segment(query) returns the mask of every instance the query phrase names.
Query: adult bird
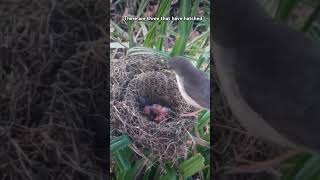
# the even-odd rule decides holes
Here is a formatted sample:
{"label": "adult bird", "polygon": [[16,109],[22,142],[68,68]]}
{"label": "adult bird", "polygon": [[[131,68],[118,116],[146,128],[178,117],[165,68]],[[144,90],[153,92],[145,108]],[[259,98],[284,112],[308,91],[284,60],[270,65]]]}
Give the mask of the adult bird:
{"label": "adult bird", "polygon": [[216,0],[213,4],[213,52],[214,60],[219,81],[221,84],[222,90],[233,113],[246,129],[253,134],[268,140],[284,146],[295,147],[302,147],[311,151],[320,152],[320,139],[314,137],[320,137],[320,44],[308,38],[303,34],[288,27],[287,25],[279,23],[272,19],[256,1],[252,0],[243,0],[239,1],[229,0]]}
{"label": "adult bird", "polygon": [[184,99],[188,104],[193,106],[199,109],[198,111],[181,115],[184,116],[196,116],[196,114],[204,109],[210,109],[210,81],[207,75],[203,72],[194,67],[191,63],[187,58],[180,56],[172,58],[169,62],[169,67],[172,69],[176,76],[179,91]]}

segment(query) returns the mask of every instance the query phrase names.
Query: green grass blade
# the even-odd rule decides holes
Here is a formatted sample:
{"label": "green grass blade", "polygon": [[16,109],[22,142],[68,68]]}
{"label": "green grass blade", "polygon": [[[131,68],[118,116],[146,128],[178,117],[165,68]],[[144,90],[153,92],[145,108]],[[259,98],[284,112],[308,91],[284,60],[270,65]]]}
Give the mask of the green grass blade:
{"label": "green grass blade", "polygon": [[121,171],[117,174],[119,174],[118,180],[128,180],[135,179],[136,176],[139,175],[140,171],[143,169],[145,164],[144,163],[144,159],[141,159],[137,161],[136,162],[129,170],[125,171]]}
{"label": "green grass blade", "polygon": [[172,4],[172,0],[162,0],[158,10],[156,14],[156,17],[163,17],[167,16],[170,10],[171,4]]}
{"label": "green grass blade", "polygon": [[[192,29],[193,21],[180,20],[178,26],[179,35],[176,37],[176,41],[173,47],[171,54],[172,57],[180,55],[183,55],[188,41],[191,29]],[[180,5],[180,17],[182,18],[184,17],[195,16],[197,10],[199,5],[199,1],[197,0],[195,1],[191,10],[191,12],[190,13],[191,0],[181,0]]]}
{"label": "green grass blade", "polygon": [[198,116],[197,125],[196,123],[195,130],[196,136],[206,141],[210,140],[210,134],[205,134],[204,128],[209,124],[210,120],[210,112],[206,110],[202,112],[201,115]]}
{"label": "green grass blade", "polygon": [[156,32],[158,24],[157,22],[154,22],[147,34],[145,39],[144,42],[144,46],[146,47],[148,47],[152,48],[155,41],[156,36]]}
{"label": "green grass blade", "polygon": [[[320,172],[320,156],[319,154],[315,154],[309,159],[299,171],[296,175],[293,180],[312,180],[316,179],[313,177],[317,176]],[[317,180],[319,178],[320,178],[318,175]]]}
{"label": "green grass blade", "polygon": [[159,37],[160,39],[158,43],[157,44],[157,50],[161,51],[163,50],[163,46],[165,41],[164,42],[166,35],[165,37],[167,27],[167,23],[166,21],[162,21],[161,23],[160,30],[160,34],[161,36]]}
{"label": "green grass blade", "polygon": [[162,180],[176,180],[177,178],[177,174],[176,170],[168,166],[166,166],[166,173],[167,171],[166,175],[162,176],[161,175],[159,179]]}
{"label": "green grass blade", "polygon": [[[144,41],[144,46],[148,47],[153,48],[153,47],[156,43],[157,42],[159,37],[157,31],[161,29],[159,29],[159,23],[160,25],[161,21],[154,21],[151,26],[150,30],[148,32]],[[166,17],[170,11],[172,0],[163,0],[160,4],[159,8],[156,14],[156,17]],[[160,42],[160,39],[159,40]]]}
{"label": "green grass blade", "polygon": [[155,173],[155,168],[152,167],[152,168],[147,169],[144,173],[143,180],[155,179],[153,177]]}
{"label": "green grass blade", "polygon": [[134,30],[133,25],[134,27],[134,25],[132,21],[128,21],[127,24],[128,22],[128,27],[129,41],[129,48],[136,46],[135,45],[134,38],[133,40],[134,32],[133,34]]}
{"label": "green grass blade", "polygon": [[122,135],[122,136],[117,137],[112,140],[111,142],[110,149],[111,153],[115,153],[115,152],[120,150],[126,147],[132,143],[131,139],[126,135]]}
{"label": "green grass blade", "polygon": [[[189,30],[188,32],[188,25],[189,21],[184,20],[180,20],[178,23],[178,30],[179,34],[176,38],[176,41],[173,47],[171,54],[172,57],[180,55],[183,55],[187,44],[190,32]],[[180,3],[180,11],[179,18],[188,17],[190,13],[191,0],[181,0]]]}
{"label": "green grass blade", "polygon": [[[180,18],[187,17],[189,16],[190,12],[190,10],[191,0],[181,0],[180,5],[180,12],[179,16]],[[184,35],[189,34],[189,32],[187,32],[188,28],[187,30],[188,25],[188,21],[182,20],[183,21],[179,21],[178,25],[178,29],[179,33],[181,36],[186,36]]]}
{"label": "green grass blade", "polygon": [[173,47],[173,49],[171,53],[171,55],[172,57],[182,55],[184,54],[185,47],[187,43],[188,39],[187,37],[178,36],[176,39],[175,43]]}
{"label": "green grass blade", "polygon": [[[200,0],[199,2],[199,0],[195,0],[194,4],[191,10],[190,17],[194,17],[196,15],[199,5]],[[193,25],[194,21],[188,21],[188,27],[187,28],[189,29],[187,29],[189,32],[188,37],[189,35]]]}
{"label": "green grass blade", "polygon": [[127,171],[131,166],[129,162],[129,158],[128,157],[124,152],[123,150],[118,150],[120,151],[116,151],[114,154],[114,157],[117,164],[121,172],[122,171]]}
{"label": "green grass blade", "polygon": [[204,168],[204,157],[200,154],[196,154],[198,155],[194,156],[180,164],[179,168],[184,178],[185,178],[189,177],[193,175]]}
{"label": "green grass blade", "polygon": [[307,160],[310,159],[311,155],[307,153],[302,153],[304,154],[300,154],[295,157],[291,159],[286,162],[290,168],[287,168],[284,172],[281,178],[283,180],[292,180],[299,170],[300,169],[302,168]]}
{"label": "green grass blade", "polygon": [[198,124],[199,127],[203,127],[207,124],[209,123],[210,117],[210,111],[206,110],[205,110],[203,114],[200,116],[199,115]]}
{"label": "green grass blade", "polygon": [[200,69],[202,65],[205,61],[205,59],[202,55],[197,61],[196,67],[199,69]]}

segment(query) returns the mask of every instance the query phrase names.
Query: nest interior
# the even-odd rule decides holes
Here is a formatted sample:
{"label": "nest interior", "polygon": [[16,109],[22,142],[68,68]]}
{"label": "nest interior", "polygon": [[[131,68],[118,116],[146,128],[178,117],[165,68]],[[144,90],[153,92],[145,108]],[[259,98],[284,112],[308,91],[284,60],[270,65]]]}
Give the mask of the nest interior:
{"label": "nest interior", "polygon": [[[186,138],[188,138],[187,130],[189,132],[194,125],[195,120],[191,117],[181,117],[180,114],[184,112],[193,110],[193,108],[186,103],[181,96],[176,83],[175,76],[172,72],[168,70],[166,60],[153,56],[146,56],[130,56],[122,61],[111,64],[111,69],[115,70],[111,74],[111,93],[113,98],[111,102],[111,131],[118,131],[129,135],[133,139],[135,151],[142,156],[147,157],[155,161],[176,162],[180,157],[184,157],[187,152]],[[161,102],[163,106],[168,106],[173,112],[168,119],[158,124],[150,120],[145,116],[141,114],[140,103],[138,100],[139,97],[145,97],[149,99],[153,102]]]}

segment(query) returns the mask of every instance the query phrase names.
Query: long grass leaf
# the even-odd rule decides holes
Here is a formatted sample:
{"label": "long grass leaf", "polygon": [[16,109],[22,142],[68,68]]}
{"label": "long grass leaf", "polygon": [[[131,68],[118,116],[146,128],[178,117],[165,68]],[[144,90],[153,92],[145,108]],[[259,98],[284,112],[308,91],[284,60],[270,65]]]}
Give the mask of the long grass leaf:
{"label": "long grass leaf", "polygon": [[147,169],[144,173],[143,180],[155,179],[153,177],[155,173],[155,168],[152,167],[152,168]]}
{"label": "long grass leaf", "polygon": [[162,180],[176,180],[177,178],[177,174],[176,170],[168,166],[166,166],[166,175],[162,176],[161,175],[159,179]]}
{"label": "long grass leaf", "polygon": [[115,153],[115,152],[120,150],[126,147],[132,143],[131,139],[126,135],[122,135],[122,136],[117,137],[111,141],[110,148],[111,153]]}
{"label": "long grass leaf", "polygon": [[204,168],[204,157],[200,154],[198,154],[194,156],[180,164],[179,168],[184,178],[185,178],[189,177],[193,175]]}
{"label": "long grass leaf", "polygon": [[124,154],[124,151],[120,150],[118,152],[117,150],[114,154],[115,160],[118,166],[121,171],[127,171],[131,166],[129,162],[129,161],[128,157]]}
{"label": "long grass leaf", "polygon": [[[319,174],[320,170],[320,155],[318,154],[314,154],[304,165],[299,171],[296,176],[295,176],[293,180],[314,180],[313,177],[318,174]],[[317,178],[319,178],[318,176]]]}
{"label": "long grass leaf", "polygon": [[[144,41],[144,46],[148,47],[153,48],[153,47],[156,43],[158,38],[159,38],[157,34],[159,34],[156,32],[160,31],[159,26],[159,24],[162,22],[160,21],[154,21],[152,24],[150,29]],[[156,14],[157,19],[158,18],[162,17],[166,17],[170,11],[172,0],[163,0],[160,4],[159,8]]]}
{"label": "long grass leaf", "polygon": [[[188,40],[192,27],[194,21],[181,20],[180,22],[179,20],[178,28],[179,34],[176,38],[176,41],[173,47],[171,54],[172,58],[174,56],[183,55],[187,44]],[[180,17],[182,18],[191,16],[195,16],[197,10],[199,5],[199,1],[197,0],[194,3],[191,9],[191,13],[190,11],[191,3],[192,5],[191,0],[181,0],[180,5]]]}
{"label": "long grass leaf", "polygon": [[159,37],[160,39],[158,43],[157,44],[157,50],[162,51],[163,47],[165,40],[164,42],[166,35],[165,37],[167,27],[167,23],[166,21],[162,21],[160,27],[160,37]]}
{"label": "long grass leaf", "polygon": [[293,158],[287,161],[286,164],[288,164],[289,168],[286,169],[283,174],[281,178],[284,180],[292,180],[297,173],[304,165],[311,156],[309,153],[302,153],[304,154],[300,154]]}

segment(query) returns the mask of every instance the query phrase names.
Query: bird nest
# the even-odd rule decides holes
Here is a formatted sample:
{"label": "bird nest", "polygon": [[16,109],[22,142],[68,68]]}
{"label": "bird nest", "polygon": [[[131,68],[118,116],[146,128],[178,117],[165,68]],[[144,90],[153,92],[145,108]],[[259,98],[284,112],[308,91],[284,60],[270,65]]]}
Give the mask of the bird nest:
{"label": "bird nest", "polygon": [[[195,119],[191,117],[181,117],[180,114],[184,112],[193,110],[183,99],[179,92],[176,82],[174,74],[168,70],[167,61],[157,56],[143,55],[130,56],[122,61],[111,63],[111,90],[110,94],[111,100],[111,137],[118,132],[128,134],[135,144],[131,146],[139,156],[147,157],[153,161],[164,162],[175,162],[180,158],[185,156],[187,152],[187,143],[188,133],[194,126]],[[150,99],[153,103],[161,102],[163,106],[169,107],[172,112],[168,119],[159,123],[153,122],[141,113],[141,103],[138,99],[142,97]]]}

